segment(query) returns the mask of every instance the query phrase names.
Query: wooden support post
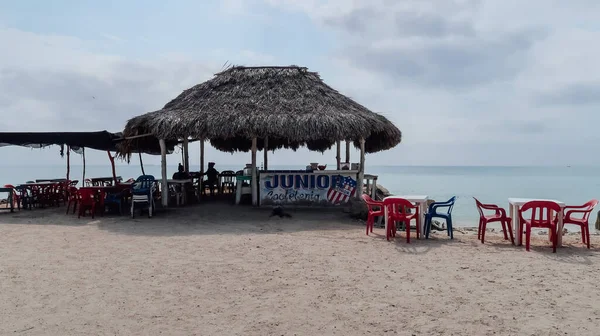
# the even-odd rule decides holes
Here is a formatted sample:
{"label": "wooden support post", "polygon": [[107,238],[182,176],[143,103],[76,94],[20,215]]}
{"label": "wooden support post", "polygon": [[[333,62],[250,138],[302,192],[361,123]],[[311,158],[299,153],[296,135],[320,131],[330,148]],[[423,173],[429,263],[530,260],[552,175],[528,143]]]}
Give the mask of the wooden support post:
{"label": "wooden support post", "polygon": [[264,147],[263,151],[264,159],[263,168],[264,170],[268,170],[268,137],[265,137],[264,142]]}
{"label": "wooden support post", "polygon": [[341,168],[341,141],[339,140],[337,141],[336,142],[336,170],[340,170]]}
{"label": "wooden support post", "polygon": [[257,138],[255,137],[253,138],[252,139],[252,149],[251,157],[252,167],[251,178],[252,178],[251,182],[252,202],[253,206],[257,206],[258,204],[258,189],[257,182],[258,184],[257,177],[256,161],[257,143]]}
{"label": "wooden support post", "polygon": [[83,174],[81,184],[83,186],[85,186],[85,182],[86,168],[85,148],[82,148],[82,152],[83,168]]}
{"label": "wooden support post", "polygon": [[107,151],[108,156],[111,164],[112,175],[113,179],[113,185],[115,186],[117,185],[117,181],[115,165],[114,158],[111,154],[110,151]]}
{"label": "wooden support post", "polygon": [[345,151],[345,162],[350,163],[350,141],[346,140],[345,142],[346,146]]}
{"label": "wooden support post", "polygon": [[161,184],[161,201],[164,208],[168,207],[168,193],[167,174],[167,170],[166,153],[167,153],[165,140],[160,138],[159,142],[161,153],[161,175],[162,179]]}
{"label": "wooden support post", "polygon": [[67,146],[67,165],[66,178],[68,182],[70,179],[70,146]]}
{"label": "wooden support post", "polygon": [[359,198],[360,199],[363,193],[364,174],[365,152],[365,141],[362,137],[360,140],[360,158],[358,178],[358,191],[356,194],[358,199]]}
{"label": "wooden support post", "polygon": [[189,142],[188,137],[185,137],[183,141],[183,146],[184,160],[183,164],[185,172],[189,172],[189,153],[188,149],[189,145],[188,140]]}
{"label": "wooden support post", "polygon": [[144,169],[143,161],[142,159],[142,155],[141,150],[140,152],[138,148],[139,160],[140,164],[142,173],[142,175],[146,175]]}
{"label": "wooden support post", "polygon": [[200,172],[204,173],[204,142],[206,142],[202,139],[201,141],[200,139]]}

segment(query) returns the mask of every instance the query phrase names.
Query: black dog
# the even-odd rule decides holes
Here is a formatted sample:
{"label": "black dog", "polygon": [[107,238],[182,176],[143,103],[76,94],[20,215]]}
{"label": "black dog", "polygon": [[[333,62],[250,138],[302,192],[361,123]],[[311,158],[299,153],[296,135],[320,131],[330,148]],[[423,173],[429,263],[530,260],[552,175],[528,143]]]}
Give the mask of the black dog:
{"label": "black dog", "polygon": [[288,213],[284,212],[283,208],[281,207],[274,207],[271,214],[269,217],[278,216],[281,218],[285,217],[289,218],[293,217]]}

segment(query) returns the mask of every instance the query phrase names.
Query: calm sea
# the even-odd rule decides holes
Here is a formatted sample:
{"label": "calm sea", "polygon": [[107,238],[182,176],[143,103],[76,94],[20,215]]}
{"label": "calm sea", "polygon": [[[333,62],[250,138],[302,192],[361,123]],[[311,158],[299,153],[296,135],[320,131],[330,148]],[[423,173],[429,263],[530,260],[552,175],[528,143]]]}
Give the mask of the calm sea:
{"label": "calm sea", "polygon": [[[507,208],[507,198],[512,197],[556,199],[569,204],[582,204],[591,199],[600,197],[600,168],[588,167],[454,167],[428,166],[424,167],[382,166],[367,166],[367,173],[380,176],[378,182],[395,195],[410,194],[428,195],[438,201],[446,200],[455,195],[459,197],[453,213],[456,224],[464,226],[477,226],[478,214],[472,196],[476,197],[485,203],[495,203]],[[0,165],[0,185],[22,183],[28,180],[65,177],[65,166],[9,167]],[[117,174],[123,178],[136,177],[142,173],[138,165],[117,165]],[[86,166],[86,177],[112,176],[109,165]],[[160,176],[160,165],[145,165],[146,174]],[[81,180],[82,166],[71,166],[71,178]],[[240,170],[237,166],[221,166],[219,170]],[[176,171],[177,166],[168,166],[168,177]],[[275,166],[271,169],[297,169],[298,167]],[[592,227],[596,217],[595,213],[590,220]]]}

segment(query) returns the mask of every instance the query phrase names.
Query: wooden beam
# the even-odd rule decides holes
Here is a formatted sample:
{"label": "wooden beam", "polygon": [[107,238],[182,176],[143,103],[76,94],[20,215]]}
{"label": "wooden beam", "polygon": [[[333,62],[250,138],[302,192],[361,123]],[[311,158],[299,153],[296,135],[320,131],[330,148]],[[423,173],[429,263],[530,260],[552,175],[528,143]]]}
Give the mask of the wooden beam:
{"label": "wooden beam", "polygon": [[70,179],[70,146],[67,146],[67,165],[66,178],[68,182]]}
{"label": "wooden beam", "polygon": [[346,140],[345,143],[346,147],[345,148],[345,162],[350,163],[350,141]]}
{"label": "wooden beam", "polygon": [[356,194],[358,199],[359,198],[360,199],[363,193],[364,174],[365,152],[365,141],[362,137],[360,140],[360,162],[357,185],[358,185],[358,191]]}
{"label": "wooden beam", "polygon": [[142,175],[146,175],[144,169],[143,161],[142,159],[142,155],[141,151],[138,151],[139,157],[140,166],[141,166]]}
{"label": "wooden beam", "polygon": [[339,141],[336,141],[336,170],[340,170],[341,168],[341,141],[337,140]]}
{"label": "wooden beam", "polygon": [[85,182],[86,168],[85,148],[82,148],[82,152],[83,168],[83,174],[81,184],[83,186],[85,186]]}
{"label": "wooden beam", "polygon": [[146,134],[138,135],[135,136],[125,137],[117,139],[118,141],[123,140],[128,140],[140,138],[145,137],[152,136],[151,132]]}
{"label": "wooden beam", "polygon": [[162,179],[161,184],[161,201],[164,208],[168,207],[168,192],[167,175],[167,171],[166,152],[167,154],[166,144],[164,139],[159,139],[159,143],[161,151],[161,175]]}
{"label": "wooden beam", "polygon": [[268,170],[268,137],[265,137],[264,142],[264,147],[263,151],[264,159],[263,168],[264,170]]}
{"label": "wooden beam", "polygon": [[189,149],[188,137],[185,137],[183,141],[183,145],[184,161],[183,163],[185,172],[189,172],[189,152],[188,147]]}
{"label": "wooden beam", "polygon": [[108,156],[111,164],[112,175],[113,179],[113,185],[115,186],[117,185],[117,181],[115,165],[114,158],[111,154],[110,151],[107,151]]}
{"label": "wooden beam", "polygon": [[258,184],[257,177],[256,162],[257,142],[257,138],[255,137],[253,138],[252,139],[252,150],[251,154],[252,166],[251,178],[252,178],[251,182],[252,202],[253,206],[257,206],[258,204],[258,189],[257,182]]}
{"label": "wooden beam", "polygon": [[200,172],[204,173],[204,140],[200,140]]}

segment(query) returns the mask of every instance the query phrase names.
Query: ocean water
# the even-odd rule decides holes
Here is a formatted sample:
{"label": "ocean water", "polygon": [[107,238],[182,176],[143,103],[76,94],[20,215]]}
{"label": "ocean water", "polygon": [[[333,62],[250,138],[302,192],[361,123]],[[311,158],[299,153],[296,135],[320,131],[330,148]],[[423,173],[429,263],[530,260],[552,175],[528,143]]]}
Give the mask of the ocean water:
{"label": "ocean water", "polygon": [[[489,167],[395,166],[366,166],[366,173],[378,175],[378,182],[395,195],[427,195],[437,201],[444,201],[455,195],[459,197],[452,214],[457,226],[477,226],[478,214],[473,198],[477,197],[481,202],[498,204],[508,209],[508,197],[554,199],[575,205],[582,204],[591,199],[600,197],[600,168],[590,167]],[[64,177],[67,169],[63,166],[0,166],[0,185],[22,183],[28,180],[58,178]],[[125,179],[138,176],[142,173],[139,165],[133,164],[127,165],[120,165],[116,167],[117,174]],[[111,176],[111,169],[109,165],[86,166],[86,177],[94,177]],[[160,165],[145,165],[145,172],[158,178],[160,174]],[[71,166],[71,179],[82,179],[82,166]],[[240,170],[239,166],[218,165],[218,170]],[[298,166],[273,166],[272,169],[298,169]],[[177,169],[177,165],[167,167],[169,178]],[[594,213],[590,219],[591,227],[596,218]]]}

